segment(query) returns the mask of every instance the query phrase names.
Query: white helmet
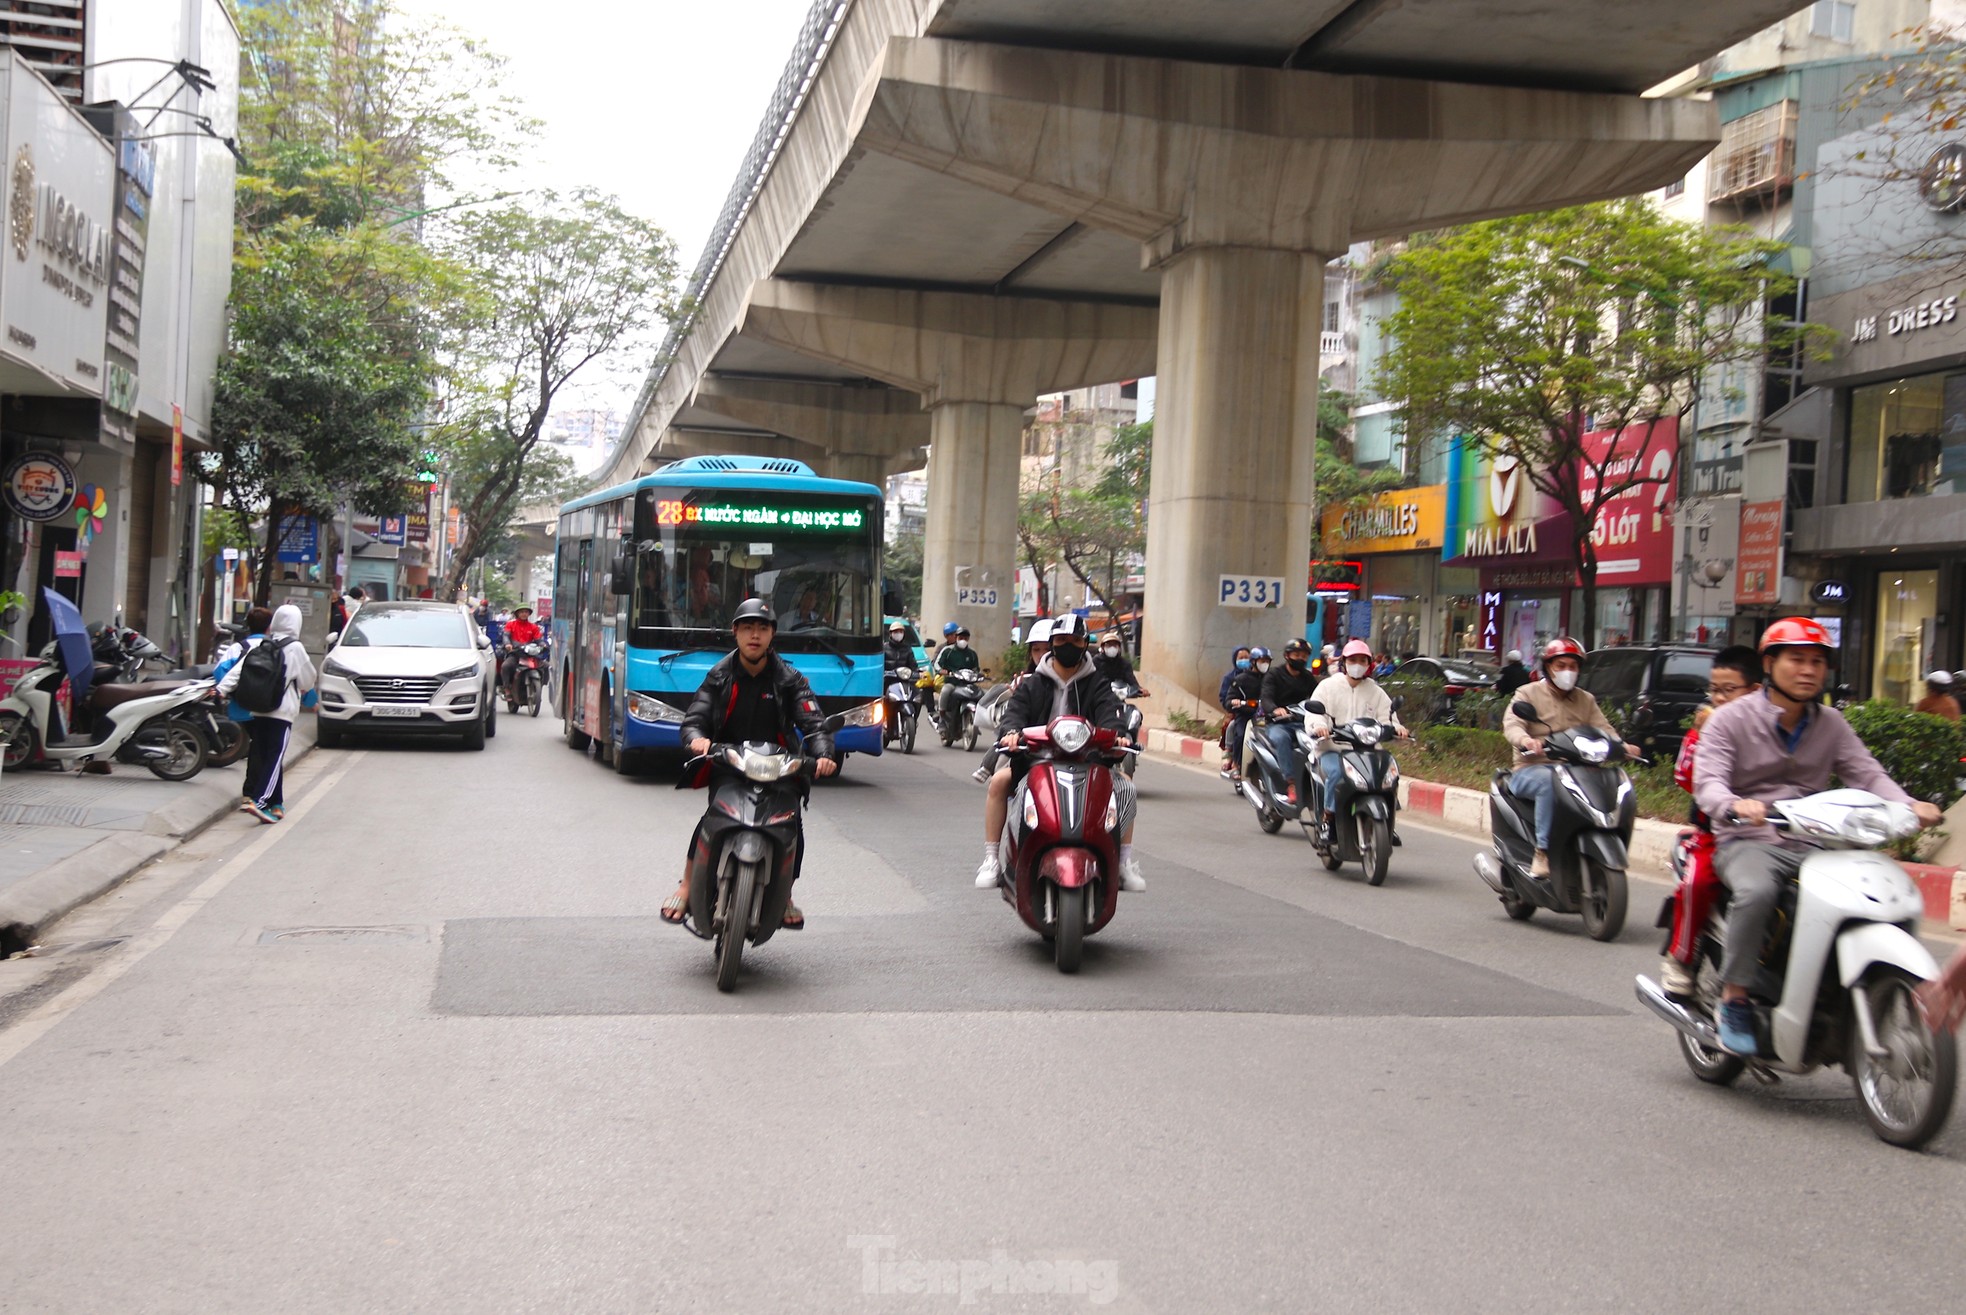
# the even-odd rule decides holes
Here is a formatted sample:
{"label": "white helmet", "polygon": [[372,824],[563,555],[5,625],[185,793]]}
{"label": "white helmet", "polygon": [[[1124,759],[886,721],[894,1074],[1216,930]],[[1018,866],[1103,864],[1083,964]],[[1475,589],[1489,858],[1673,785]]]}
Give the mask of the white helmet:
{"label": "white helmet", "polygon": [[1928,685],[1943,688],[1949,688],[1953,682],[1952,674],[1941,670],[1937,670],[1928,674],[1925,678]]}
{"label": "white helmet", "polygon": [[1033,622],[1026,643],[1049,642],[1053,622],[1049,619],[1038,619]]}
{"label": "white helmet", "polygon": [[1505,654],[1505,661],[1518,663],[1522,661],[1522,655],[1519,650],[1511,649]]}

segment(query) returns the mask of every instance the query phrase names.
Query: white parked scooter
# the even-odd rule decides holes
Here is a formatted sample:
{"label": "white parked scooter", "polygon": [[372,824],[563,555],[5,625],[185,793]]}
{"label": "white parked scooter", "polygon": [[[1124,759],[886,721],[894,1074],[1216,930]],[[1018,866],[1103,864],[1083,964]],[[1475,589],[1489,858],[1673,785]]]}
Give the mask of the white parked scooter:
{"label": "white parked scooter", "polygon": [[1867,1120],[1878,1137],[1899,1147],[1920,1148],[1943,1128],[1954,1100],[1957,1050],[1951,1033],[1931,1029],[1913,995],[1916,986],[1939,975],[1938,964],[1913,933],[1925,908],[1919,890],[1900,864],[1871,850],[1920,830],[1912,809],[1861,790],[1841,789],[1771,805],[1770,823],[1785,834],[1823,847],[1803,860],[1798,881],[1786,889],[1761,959],[1760,979],[1753,987],[1759,1057],[1748,1060],[1721,1050],[1713,1017],[1718,995],[1726,909],[1718,903],[1696,946],[1694,1000],[1681,1005],[1646,975],[1636,979],[1637,998],[1677,1028],[1682,1055],[1698,1079],[1728,1085],[1745,1069],[1764,1082],[1838,1063],[1850,1073]]}
{"label": "white parked scooter", "polygon": [[51,742],[49,729],[55,725],[54,703],[65,673],[55,643],[43,649],[39,665],[20,678],[10,696],[0,703],[0,768],[11,770],[39,761],[87,763],[115,759],[140,763],[160,778],[177,781],[193,778],[205,767],[210,748],[191,711],[216,688],[209,678],[176,683],[98,684],[87,695],[88,734],[71,734]]}

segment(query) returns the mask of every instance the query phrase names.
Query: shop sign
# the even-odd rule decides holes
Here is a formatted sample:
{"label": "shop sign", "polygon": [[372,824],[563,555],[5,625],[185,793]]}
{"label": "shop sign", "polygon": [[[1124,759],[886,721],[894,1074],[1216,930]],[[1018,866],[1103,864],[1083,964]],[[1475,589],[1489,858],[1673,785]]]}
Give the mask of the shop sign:
{"label": "shop sign", "polygon": [[53,573],[55,578],[80,578],[83,572],[84,559],[82,552],[57,550],[54,554],[54,566]]}
{"label": "shop sign", "polygon": [[30,452],[17,457],[7,466],[3,496],[9,510],[24,520],[50,522],[66,513],[73,503],[77,488],[77,475],[64,459],[50,452]]}
{"label": "shop sign", "polygon": [[[115,109],[114,120],[119,145],[114,199],[112,204],[113,228],[109,259],[104,359],[110,385],[104,389],[104,433],[127,442],[134,441],[137,410],[141,303],[148,235],[147,200],[154,186],[155,156],[154,144],[141,140],[139,124],[127,111]],[[178,487],[182,478],[182,434],[180,410],[174,406],[172,485]]]}
{"label": "shop sign", "polygon": [[[1885,332],[1893,337],[1953,322],[1957,316],[1959,297],[1955,294],[1892,311],[1884,316]],[[1853,325],[1852,342],[1874,341],[1878,335],[1878,316],[1859,317]]]}
{"label": "shop sign", "polygon": [[1570,521],[1562,508],[1535,488],[1528,469],[1516,456],[1493,454],[1472,441],[1460,438],[1450,449],[1442,557],[1467,566],[1496,565],[1514,561],[1568,559],[1571,551]]}
{"label": "shop sign", "polygon": [[378,526],[375,538],[380,542],[400,547],[405,545],[407,534],[407,517],[402,515],[386,516],[378,517]]}
{"label": "shop sign", "polygon": [[1823,580],[1816,583],[1811,590],[1812,600],[1820,604],[1843,604],[1849,600],[1849,584],[1840,580]]}
{"label": "shop sign", "polygon": [[39,667],[40,663],[35,659],[0,659],[0,698],[10,697],[16,684],[20,678]]}
{"label": "shop sign", "polygon": [[1598,506],[1592,535],[1598,583],[1621,588],[1667,584],[1673,575],[1672,529],[1667,512],[1675,494],[1678,417],[1665,417],[1645,424],[1583,434],[1577,481],[1581,502],[1585,507],[1598,500],[1601,490],[1609,493]]}
{"label": "shop sign", "polygon": [[1479,616],[1479,647],[1493,653],[1501,653],[1499,645],[1502,624],[1503,592],[1498,589],[1484,589],[1478,594]]}
{"label": "shop sign", "polygon": [[1322,534],[1327,550],[1352,554],[1435,550],[1442,546],[1446,520],[1446,485],[1439,485],[1385,492],[1361,502],[1326,509],[1322,519]]}
{"label": "shop sign", "polygon": [[319,518],[307,515],[287,515],[281,517],[277,555],[279,562],[306,563],[316,561],[319,556]]}
{"label": "shop sign", "polygon": [[1745,605],[1765,605],[1779,602],[1783,557],[1783,500],[1743,503],[1740,510],[1736,602]]}

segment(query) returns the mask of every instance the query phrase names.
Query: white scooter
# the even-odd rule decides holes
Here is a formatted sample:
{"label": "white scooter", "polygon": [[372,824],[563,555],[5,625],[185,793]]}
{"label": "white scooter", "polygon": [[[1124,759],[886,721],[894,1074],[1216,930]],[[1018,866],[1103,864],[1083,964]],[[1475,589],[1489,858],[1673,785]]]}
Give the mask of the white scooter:
{"label": "white scooter", "polygon": [[0,769],[13,770],[37,761],[86,763],[114,759],[140,763],[161,779],[180,781],[194,777],[205,767],[210,749],[191,712],[216,686],[209,678],[176,683],[100,684],[93,686],[75,720],[88,723],[90,730],[51,740],[51,728],[58,724],[54,704],[65,673],[54,642],[42,650],[38,666],[21,677],[9,697],[0,703]]}
{"label": "white scooter", "polygon": [[1730,1085],[1744,1069],[1770,1084],[1782,1073],[1805,1074],[1824,1064],[1841,1064],[1850,1073],[1867,1120],[1878,1137],[1899,1147],[1919,1148],[1942,1130],[1954,1100],[1957,1050],[1951,1033],[1931,1029],[1913,995],[1917,985],[1938,976],[1939,966],[1913,933],[1925,908],[1919,890],[1900,864],[1871,850],[1920,830],[1912,809],[1861,790],[1841,789],[1772,805],[1770,823],[1783,833],[1822,847],[1803,860],[1798,881],[1786,887],[1762,955],[1760,977],[1753,987],[1759,1057],[1749,1060],[1721,1050],[1713,1015],[1718,1001],[1726,909],[1719,901],[1698,942],[1694,959],[1695,999],[1681,1005],[1646,975],[1636,978],[1637,997],[1677,1029],[1683,1057],[1698,1079]]}

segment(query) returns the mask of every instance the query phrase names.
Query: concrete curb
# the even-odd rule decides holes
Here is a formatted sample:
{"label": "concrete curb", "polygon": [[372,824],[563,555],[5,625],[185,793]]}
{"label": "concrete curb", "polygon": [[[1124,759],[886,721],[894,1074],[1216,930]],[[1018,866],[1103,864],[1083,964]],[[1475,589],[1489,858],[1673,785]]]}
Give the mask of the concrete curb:
{"label": "concrete curb", "polygon": [[[1472,836],[1489,836],[1486,792],[1402,777],[1400,784],[1400,807],[1445,827]],[[1905,863],[1924,896],[1926,920],[1941,927],[1966,932],[1966,873],[1958,868]],[[1682,825],[1642,817],[1635,825],[1631,848],[1632,874],[1671,883],[1671,857]],[[1148,732],[1148,751],[1193,762],[1204,762],[1215,747],[1211,742],[1157,728]]]}
{"label": "concrete curb", "polygon": [[[40,932],[77,907],[99,897],[238,808],[238,796],[230,784],[219,789],[193,784],[193,792],[150,814],[142,832],[112,832],[78,852],[11,886],[0,897],[0,958],[33,944]],[[294,741],[285,762],[290,767],[315,749],[312,719],[296,722]]]}

